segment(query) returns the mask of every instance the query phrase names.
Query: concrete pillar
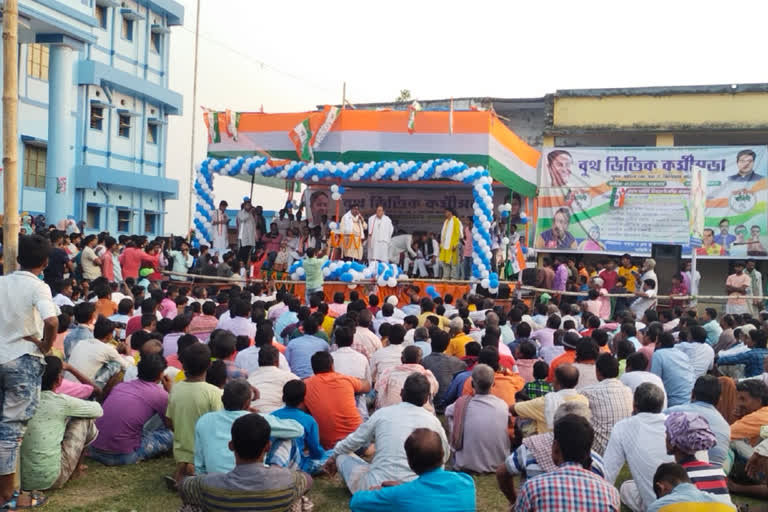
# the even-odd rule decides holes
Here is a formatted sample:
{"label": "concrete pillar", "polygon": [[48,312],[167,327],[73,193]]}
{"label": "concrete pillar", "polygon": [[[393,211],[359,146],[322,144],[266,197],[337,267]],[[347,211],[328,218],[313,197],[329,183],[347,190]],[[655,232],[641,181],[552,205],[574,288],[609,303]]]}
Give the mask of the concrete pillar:
{"label": "concrete pillar", "polygon": [[674,133],[658,133],[656,136],[656,147],[671,147],[675,145],[674,138]]}
{"label": "concrete pillar", "polygon": [[[74,90],[73,67],[75,52],[71,47],[61,44],[52,44],[50,48],[49,75],[48,143],[47,152],[46,187],[46,215],[48,223],[56,223],[74,212],[75,185],[74,180],[74,145],[75,127],[72,115]],[[67,183],[59,185],[59,178],[65,178]]]}

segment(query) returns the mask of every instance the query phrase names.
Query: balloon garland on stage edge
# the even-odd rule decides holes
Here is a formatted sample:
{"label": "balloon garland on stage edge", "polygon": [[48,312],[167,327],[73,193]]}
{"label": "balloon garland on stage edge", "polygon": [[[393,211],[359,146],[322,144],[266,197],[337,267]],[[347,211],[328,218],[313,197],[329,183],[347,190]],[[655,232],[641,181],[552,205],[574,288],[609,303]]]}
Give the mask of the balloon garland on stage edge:
{"label": "balloon garland on stage edge", "polygon": [[385,161],[363,163],[323,162],[280,161],[276,162],[267,157],[255,155],[248,157],[227,158],[219,159],[207,158],[197,167],[194,188],[196,203],[194,216],[195,240],[196,245],[206,244],[211,240],[212,220],[215,209],[213,190],[213,175],[218,174],[231,177],[252,175],[314,183],[326,180],[343,181],[414,181],[441,179],[449,179],[471,185],[473,189],[473,257],[472,271],[473,279],[494,294],[498,291],[499,281],[498,274],[491,271],[491,241],[490,230],[493,217],[493,197],[492,180],[487,169],[480,167],[472,167],[451,159],[436,159],[423,162]]}

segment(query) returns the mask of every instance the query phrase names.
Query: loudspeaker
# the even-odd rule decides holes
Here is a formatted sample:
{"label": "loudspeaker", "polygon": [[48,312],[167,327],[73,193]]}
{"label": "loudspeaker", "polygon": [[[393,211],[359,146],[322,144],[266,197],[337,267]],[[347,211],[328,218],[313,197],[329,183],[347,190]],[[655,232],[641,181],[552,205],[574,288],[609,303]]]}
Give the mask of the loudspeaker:
{"label": "loudspeaker", "polygon": [[652,244],[652,257],[656,262],[655,270],[657,275],[659,287],[658,293],[662,295],[668,294],[671,289],[671,279],[674,274],[678,273],[681,265],[682,246],[669,244]]}

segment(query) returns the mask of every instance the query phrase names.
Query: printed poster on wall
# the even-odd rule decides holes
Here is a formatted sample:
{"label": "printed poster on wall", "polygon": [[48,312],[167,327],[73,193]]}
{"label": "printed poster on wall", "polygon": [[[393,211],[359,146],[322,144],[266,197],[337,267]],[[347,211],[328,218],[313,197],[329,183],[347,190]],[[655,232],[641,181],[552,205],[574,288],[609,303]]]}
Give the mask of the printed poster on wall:
{"label": "printed poster on wall", "polygon": [[627,253],[640,256],[650,255],[653,242],[682,245],[684,255],[691,255],[691,212],[691,189],[694,167],[706,170],[706,202],[700,247],[695,248],[698,256],[711,258],[768,257],[768,231],[766,212],[768,200],[768,154],[764,146],[728,146],[714,147],[545,148],[541,164],[535,247],[541,251],[601,253]]}
{"label": "printed poster on wall", "polygon": [[[390,187],[379,185],[373,187],[345,185],[345,191],[340,200],[339,215],[343,216],[353,205],[357,205],[366,220],[375,213],[376,205],[382,205],[386,214],[391,218],[396,231],[407,233],[432,231],[438,234],[445,219],[445,208],[452,208],[463,223],[473,214],[473,198],[471,186],[456,186],[428,188],[414,187]],[[336,213],[336,202],[327,186],[311,186],[304,192],[305,214],[310,225],[332,221]],[[505,187],[494,187],[494,212],[505,199],[509,201],[509,190]],[[513,206],[512,217],[518,217],[521,210],[521,202],[517,200],[510,202]]]}

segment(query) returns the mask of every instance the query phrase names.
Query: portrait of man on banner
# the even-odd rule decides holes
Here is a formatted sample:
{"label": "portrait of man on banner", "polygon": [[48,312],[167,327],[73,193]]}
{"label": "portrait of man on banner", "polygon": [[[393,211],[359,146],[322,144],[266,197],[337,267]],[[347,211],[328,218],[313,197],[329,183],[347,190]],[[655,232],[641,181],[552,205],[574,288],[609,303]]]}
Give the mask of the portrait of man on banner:
{"label": "portrait of man on banner", "polygon": [[745,149],[737,153],[736,159],[738,172],[728,177],[729,181],[744,182],[753,182],[765,178],[754,170],[754,166],[756,158],[756,153],[750,149]]}
{"label": "portrait of man on banner", "polygon": [[551,228],[541,232],[538,236],[535,243],[535,248],[548,249],[575,249],[577,246],[577,242],[574,236],[568,231],[571,217],[571,212],[566,208],[559,208],[554,214]]}

